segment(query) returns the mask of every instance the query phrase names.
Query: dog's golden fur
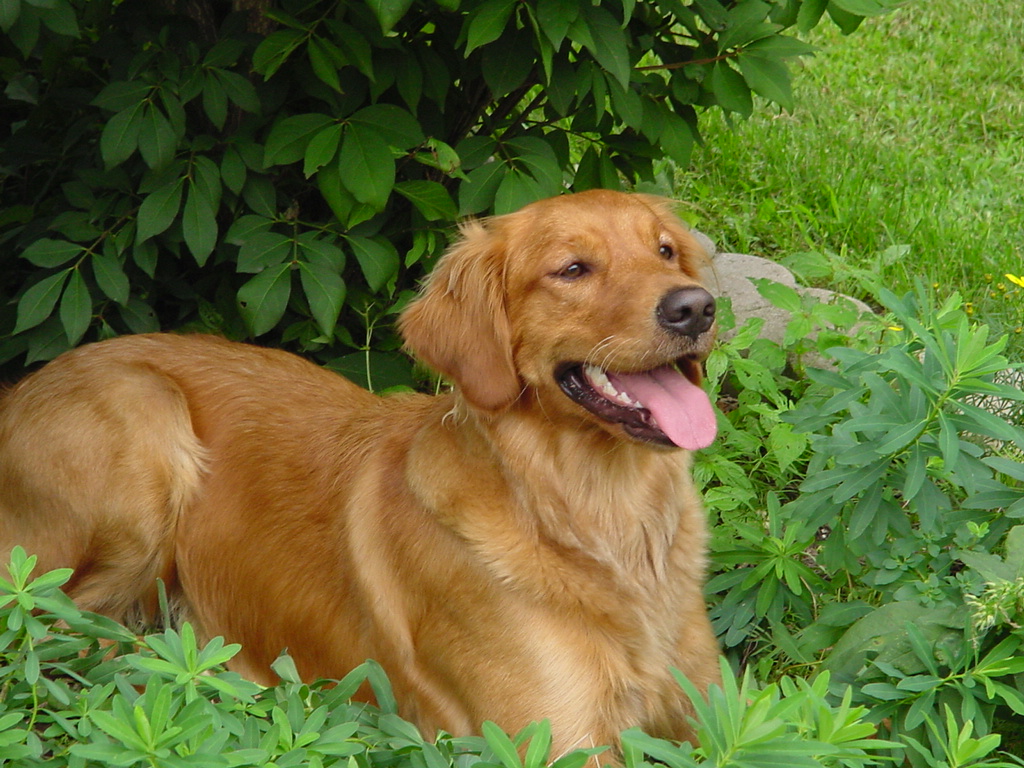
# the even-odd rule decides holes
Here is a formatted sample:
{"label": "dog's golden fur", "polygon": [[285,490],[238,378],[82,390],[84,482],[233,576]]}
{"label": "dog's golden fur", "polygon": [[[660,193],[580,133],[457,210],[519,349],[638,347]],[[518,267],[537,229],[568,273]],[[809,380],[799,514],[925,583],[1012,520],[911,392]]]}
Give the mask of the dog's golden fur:
{"label": "dog's golden fur", "polygon": [[[702,600],[705,522],[689,476],[690,453],[631,437],[572,401],[559,387],[554,370],[567,360],[593,360],[612,370],[636,371],[681,359],[692,368],[707,353],[712,331],[691,338],[667,334],[654,317],[665,292],[696,284],[701,250],[662,202],[644,196],[594,192],[542,201],[511,215],[464,226],[462,240],[442,260],[399,324],[412,352],[454,381],[454,392],[437,396],[401,394],[381,398],[292,354],[200,336],[150,335],[124,337],[73,350],[13,387],[0,408],[0,556],[17,543],[40,557],[39,569],[75,568],[68,591],[82,607],[120,618],[153,611],[156,577],[162,578],[204,637],[221,635],[244,646],[232,666],[255,681],[271,681],[270,663],[287,648],[305,679],[340,676],[369,656],[383,663],[404,713],[428,732],[472,733],[487,718],[514,732],[532,720],[551,718],[556,750],[615,742],[621,729],[637,725],[661,737],[689,737],[686,700],[668,670],[677,666],[702,688],[717,677],[717,649]],[[567,265],[583,260],[589,271],[579,280]]]}

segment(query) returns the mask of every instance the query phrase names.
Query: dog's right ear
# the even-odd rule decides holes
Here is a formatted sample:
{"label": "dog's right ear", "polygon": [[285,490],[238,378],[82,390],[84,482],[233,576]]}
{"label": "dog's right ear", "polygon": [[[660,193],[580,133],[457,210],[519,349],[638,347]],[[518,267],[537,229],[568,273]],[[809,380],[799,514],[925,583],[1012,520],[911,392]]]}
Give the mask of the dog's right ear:
{"label": "dog's right ear", "polygon": [[499,410],[511,404],[519,395],[522,387],[512,359],[510,322],[505,304],[504,239],[497,232],[478,222],[470,222],[461,227],[462,239],[442,257],[428,278],[421,293],[400,316],[399,327],[409,350],[421,360],[453,382],[471,405],[484,410]]}

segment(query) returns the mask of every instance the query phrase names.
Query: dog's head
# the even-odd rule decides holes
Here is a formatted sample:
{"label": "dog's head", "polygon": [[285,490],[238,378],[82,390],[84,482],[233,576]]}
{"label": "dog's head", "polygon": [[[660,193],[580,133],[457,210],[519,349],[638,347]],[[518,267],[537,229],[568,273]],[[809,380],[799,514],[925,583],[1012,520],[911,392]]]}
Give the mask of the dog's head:
{"label": "dog's head", "polygon": [[667,202],[648,196],[597,190],[540,201],[509,215],[464,225],[461,240],[439,262],[417,300],[404,312],[399,325],[411,351],[454,382],[470,405],[483,411],[500,411],[527,397],[541,401],[546,411],[585,418],[619,437],[693,449],[707,445],[714,436],[715,416],[700,386],[702,360],[709,354],[714,335],[715,301],[697,280],[704,252],[671,211]]}

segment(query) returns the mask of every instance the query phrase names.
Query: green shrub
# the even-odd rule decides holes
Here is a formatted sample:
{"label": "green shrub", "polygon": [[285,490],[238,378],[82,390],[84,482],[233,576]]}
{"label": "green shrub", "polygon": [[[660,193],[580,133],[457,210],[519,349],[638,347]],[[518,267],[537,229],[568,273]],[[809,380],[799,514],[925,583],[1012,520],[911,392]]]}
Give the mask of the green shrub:
{"label": "green shrub", "polygon": [[969,765],[999,744],[994,728],[1024,713],[1024,440],[1018,405],[1024,398],[1020,388],[1002,382],[1014,368],[1002,354],[1007,339],[989,340],[987,326],[972,323],[956,294],[938,306],[923,289],[902,298],[882,290],[880,300],[890,314],[847,332],[826,327],[851,319],[838,307],[804,307],[794,292],[778,285],[761,285],[763,294],[794,312],[792,338],[804,338],[810,325],[820,325],[817,348],[845,340],[830,352],[835,367],[804,370],[794,352],[808,353],[808,341],[787,350],[757,337],[753,319],[709,359],[709,378],[720,394],[734,394],[717,444],[698,456],[697,474],[708,486],[705,496],[715,521],[712,554],[715,572],[709,583],[714,623],[732,657],[768,680],[786,672],[829,673],[835,696],[852,689],[854,703],[870,707],[870,720],[910,747],[906,757],[912,765]]}
{"label": "green shrub", "polygon": [[[382,668],[369,660],[336,684],[300,682],[290,658],[282,655],[273,666],[282,682],[271,689],[258,686],[221,667],[239,650],[217,638],[200,648],[190,625],[141,638],[101,617],[82,613],[58,590],[71,573],[58,570],[30,580],[35,560],[16,547],[9,566],[10,578],[0,582],[0,763],[22,766],[150,766],[157,768],[264,766],[342,766],[364,768],[404,765],[416,768],[541,768],[580,768],[605,748],[581,749],[559,757],[550,755],[551,733],[546,721],[531,725],[512,739],[491,723],[483,723],[482,737],[426,739],[400,716]],[[865,708],[851,706],[849,694],[837,707],[828,702],[827,675],[813,685],[787,678],[760,690],[747,677],[738,689],[725,665],[726,685],[712,691],[709,704],[698,698],[703,748],[670,744],[634,730],[624,734],[624,757],[628,768],[644,768],[657,760],[673,766],[741,766],[786,756],[787,766],[870,765],[871,755],[894,745],[872,738],[875,728],[864,720]],[[349,699],[365,681],[371,685],[379,705],[352,703]]]}
{"label": "green shrub", "polygon": [[504,212],[563,190],[654,181],[663,157],[684,165],[696,140],[698,111],[713,107],[743,116],[751,114],[754,94],[787,107],[792,101],[786,62],[813,49],[784,31],[812,28],[824,15],[851,32],[865,15],[881,13],[890,0],[528,0],[397,0],[393,2],[265,0],[150,3],[141,0],[9,0],[0,5],[0,107],[11,130],[0,142],[0,363],[46,361],[70,346],[119,333],[184,328],[248,337],[310,353],[365,381],[368,357],[381,385],[409,382],[409,368],[387,321],[425,269],[443,250],[457,216]]}

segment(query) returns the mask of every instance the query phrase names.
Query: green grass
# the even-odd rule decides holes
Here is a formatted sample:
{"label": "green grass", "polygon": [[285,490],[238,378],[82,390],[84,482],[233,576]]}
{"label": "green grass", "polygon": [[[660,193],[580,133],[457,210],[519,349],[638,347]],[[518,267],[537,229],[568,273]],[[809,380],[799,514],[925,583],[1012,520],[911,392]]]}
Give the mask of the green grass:
{"label": "green grass", "polygon": [[710,113],[702,127],[707,145],[696,152],[691,167],[677,178],[679,198],[693,201],[696,224],[714,237],[720,248],[782,258],[809,251],[834,254],[839,269],[818,281],[858,294],[862,288],[846,269],[866,269],[898,293],[910,288],[917,277],[935,285],[940,297],[958,289],[971,304],[970,309],[997,331],[1010,333],[1015,358],[1024,346],[1024,291],[1003,276],[1024,274],[1024,52],[1018,30],[1024,29],[1024,4],[1017,0],[989,0],[983,4],[915,1],[888,16],[870,20],[849,38],[825,22],[809,38],[821,52],[794,65],[797,107],[792,115],[763,108],[749,121],[729,126],[723,117]]}

